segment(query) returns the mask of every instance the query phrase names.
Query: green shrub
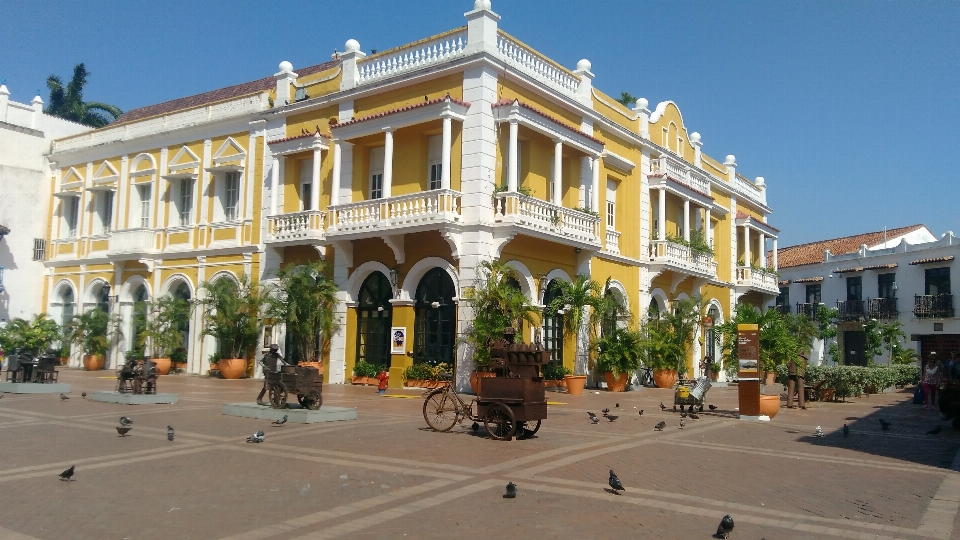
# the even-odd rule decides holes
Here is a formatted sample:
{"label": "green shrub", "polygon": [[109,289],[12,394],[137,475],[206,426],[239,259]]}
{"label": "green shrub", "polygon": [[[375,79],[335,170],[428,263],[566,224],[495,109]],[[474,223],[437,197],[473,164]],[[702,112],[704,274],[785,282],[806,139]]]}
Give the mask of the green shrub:
{"label": "green shrub", "polygon": [[376,377],[381,369],[377,365],[371,364],[364,361],[360,361],[356,363],[353,371],[355,377]]}
{"label": "green shrub", "polygon": [[572,370],[566,367],[562,363],[556,362],[550,362],[543,366],[543,377],[547,380],[560,380],[564,379],[564,376],[572,374]]}
{"label": "green shrub", "polygon": [[430,378],[432,374],[430,367],[424,364],[416,364],[406,368],[404,375],[405,379],[410,380],[426,380]]}
{"label": "green shrub", "polygon": [[[867,367],[853,366],[827,366],[821,365],[808,367],[805,379],[806,384],[814,386],[825,380],[823,387],[834,388],[836,397],[841,398],[862,395],[869,386],[876,392],[881,392],[886,389],[897,386],[901,387],[918,383],[920,375],[920,367],[915,365],[879,365]],[[784,385],[787,381],[787,366],[781,365],[776,367],[777,381]]]}

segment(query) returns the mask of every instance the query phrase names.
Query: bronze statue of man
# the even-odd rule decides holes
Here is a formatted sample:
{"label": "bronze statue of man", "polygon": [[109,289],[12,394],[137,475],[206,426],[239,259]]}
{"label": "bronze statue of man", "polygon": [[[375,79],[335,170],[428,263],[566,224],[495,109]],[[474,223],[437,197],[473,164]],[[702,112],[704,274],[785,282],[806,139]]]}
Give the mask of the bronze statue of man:
{"label": "bronze statue of man", "polygon": [[262,389],[258,396],[256,401],[258,405],[264,405],[263,398],[267,391],[267,381],[266,372],[275,373],[279,371],[281,366],[285,364],[283,357],[279,353],[279,346],[276,344],[270,344],[268,352],[261,357],[260,364],[263,369],[264,375],[264,381]]}

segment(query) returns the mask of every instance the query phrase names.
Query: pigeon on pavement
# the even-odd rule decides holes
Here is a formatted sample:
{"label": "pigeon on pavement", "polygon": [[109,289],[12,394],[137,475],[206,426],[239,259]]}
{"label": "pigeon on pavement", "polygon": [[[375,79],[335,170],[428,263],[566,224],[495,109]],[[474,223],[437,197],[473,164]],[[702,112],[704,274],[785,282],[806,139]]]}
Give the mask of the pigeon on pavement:
{"label": "pigeon on pavement", "polygon": [[848,437],[850,432],[850,430],[846,423],[845,425],[844,423],[842,430],[843,435],[844,437]]}
{"label": "pigeon on pavement", "polygon": [[589,412],[587,413],[590,418],[592,422],[592,424],[596,424],[599,423],[599,417],[597,417],[593,412]]}
{"label": "pigeon on pavement", "polygon": [[63,401],[67,400],[70,398],[64,394],[66,393],[61,393],[60,396],[60,400]]}
{"label": "pigeon on pavement", "polygon": [[690,418],[694,420],[698,420],[699,418],[699,416],[698,415],[694,413],[690,413],[689,416]]}
{"label": "pigeon on pavement", "polygon": [[822,426],[816,426],[814,435],[817,437],[823,437],[823,431],[821,427]]}
{"label": "pigeon on pavement", "polygon": [[682,429],[685,427],[685,423],[683,418],[681,418],[680,421],[679,428]]}
{"label": "pigeon on pavement", "polygon": [[622,484],[620,480],[611,468],[608,483],[614,491],[614,493],[619,494],[619,491],[626,491]]}
{"label": "pigeon on pavement", "polygon": [[615,408],[619,409],[620,408],[620,404],[618,403],[616,403],[615,406]]}
{"label": "pigeon on pavement", "polygon": [[121,416],[119,420],[119,423],[123,426],[127,426],[133,423],[133,421],[127,417],[125,416]]}
{"label": "pigeon on pavement", "polygon": [[603,415],[607,415],[610,411],[610,409],[609,408],[605,408],[601,410],[601,411]]}
{"label": "pigeon on pavement", "polygon": [[644,414],[644,410],[640,409],[642,410],[639,410],[639,416],[642,416]]}
{"label": "pigeon on pavement", "polygon": [[173,441],[174,439],[174,428],[171,427],[173,426],[168,425],[167,430],[167,435],[168,441]]}
{"label": "pigeon on pavement", "polygon": [[662,411],[665,411],[667,408],[661,401],[660,407]]}
{"label": "pigeon on pavement", "polygon": [[664,421],[662,421],[655,425],[655,429],[658,431],[662,431],[666,426],[666,422]]}
{"label": "pigeon on pavement", "polygon": [[73,475],[75,471],[75,465],[72,466],[58,475],[62,481],[71,481]]}
{"label": "pigeon on pavement", "polygon": [[717,410],[718,407],[712,404],[711,404],[709,405],[708,406],[709,410],[713,411]]}
{"label": "pigeon on pavement", "polygon": [[471,429],[474,433],[478,432],[480,427],[479,423],[475,422],[473,422],[472,426],[471,424]]}
{"label": "pigeon on pavement", "polygon": [[87,394],[84,390],[81,394],[81,397],[85,399],[87,395]]}
{"label": "pigeon on pavement", "polygon": [[680,415],[681,418],[684,418],[688,416],[688,413],[684,412],[681,412]]}
{"label": "pigeon on pavement", "polygon": [[891,423],[881,418],[879,421],[880,422],[882,431],[889,431],[889,430]]}
{"label": "pigeon on pavement", "polygon": [[617,415],[605,415],[605,416],[610,422],[614,422],[618,417]]}
{"label": "pigeon on pavement", "polygon": [[926,433],[930,435],[935,435],[941,433],[942,429],[940,425],[938,425],[934,428]]}
{"label": "pigeon on pavement", "polygon": [[284,425],[287,421],[289,416],[285,414],[282,418],[283,419],[272,422],[272,425],[276,426],[280,426]]}
{"label": "pigeon on pavement", "polygon": [[507,484],[505,493],[502,498],[515,498],[517,493],[516,486],[512,481]]}
{"label": "pigeon on pavement", "polygon": [[117,426],[116,429],[118,433],[121,437],[125,437],[127,434],[132,428],[130,427]]}
{"label": "pigeon on pavement", "polygon": [[248,443],[262,443],[264,440],[264,431],[258,431],[246,439]]}
{"label": "pigeon on pavement", "polygon": [[714,537],[717,538],[727,539],[734,528],[734,522],[731,516],[728,514],[723,517],[717,529],[717,531]]}

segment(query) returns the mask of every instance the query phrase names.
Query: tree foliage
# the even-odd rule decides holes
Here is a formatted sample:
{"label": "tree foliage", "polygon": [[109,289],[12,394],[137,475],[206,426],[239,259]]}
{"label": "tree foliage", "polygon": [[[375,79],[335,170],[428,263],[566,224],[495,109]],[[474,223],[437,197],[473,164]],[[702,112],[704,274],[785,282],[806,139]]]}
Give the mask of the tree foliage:
{"label": "tree foliage", "polygon": [[135,317],[140,317],[134,324],[139,330],[135,337],[134,351],[144,351],[149,346],[152,358],[170,358],[174,350],[183,345],[183,336],[180,329],[182,322],[188,319],[191,310],[189,301],[171,296],[165,296],[158,299],[149,306],[143,306],[143,311],[138,311]]}
{"label": "tree foliage", "polygon": [[200,287],[202,293],[194,303],[203,310],[203,327],[202,334],[213,337],[218,341],[220,358],[247,358],[256,346],[262,326],[261,315],[265,300],[260,288],[251,284],[249,276],[245,274],[239,279],[239,284],[228,278],[223,278],[210,282],[201,282]]}
{"label": "tree foliage", "polygon": [[318,361],[329,344],[332,336],[338,326],[335,313],[337,287],[326,272],[327,267],[324,262],[317,261],[299,265],[289,265],[280,269],[276,274],[278,283],[267,287],[266,292],[266,312],[268,316],[286,324],[286,331],[292,338],[295,351],[287,351],[287,356],[305,361]]}
{"label": "tree foliage", "polygon": [[62,80],[57,75],[50,75],[47,79],[47,86],[50,91],[49,103],[45,111],[48,114],[95,128],[104,127],[119,118],[123,113],[118,107],[100,102],[83,102],[83,91],[88,81],[89,74],[83,62],[75,66],[71,80],[65,87]]}
{"label": "tree foliage", "polygon": [[654,369],[676,370],[681,374],[686,373],[686,358],[693,339],[693,334],[701,320],[701,298],[687,298],[675,300],[672,311],[657,313],[651,312],[649,317],[641,326],[641,347],[646,364]]}
{"label": "tree foliage", "polygon": [[[552,312],[563,311],[563,325],[565,333],[576,337],[577,349],[577,358],[574,371],[577,375],[584,375],[589,367],[589,359],[584,353],[589,354],[590,344],[595,343],[598,333],[598,326],[596,319],[593,324],[587,324],[589,314],[593,309],[599,313],[604,306],[603,301],[603,290],[600,284],[592,279],[588,275],[580,274],[572,282],[558,281],[560,293],[546,308]],[[581,346],[581,329],[585,330],[587,342],[586,346]]]}
{"label": "tree foliage", "polygon": [[477,274],[472,288],[465,291],[465,299],[471,303],[474,311],[474,319],[465,332],[464,339],[473,349],[475,365],[480,366],[488,365],[490,360],[490,345],[492,341],[501,338],[506,327],[518,327],[525,321],[531,325],[535,322],[533,318],[534,309],[531,303],[516,285],[518,275],[513,267],[501,261],[483,261],[477,268]]}
{"label": "tree foliage", "polygon": [[759,329],[759,363],[762,370],[771,371],[776,367],[796,358],[799,352],[809,345],[805,342],[801,343],[791,329],[801,329],[805,333],[810,331],[805,323],[789,322],[787,316],[774,309],[762,310],[750,304],[739,303],[733,318],[714,328],[721,343],[725,368],[735,369],[739,362],[738,351],[738,324],[756,324]]}
{"label": "tree foliage", "polygon": [[59,325],[45,314],[38,314],[30,321],[20,318],[14,318],[4,327],[0,329],[0,347],[7,355],[17,351],[37,356],[47,351],[54,342],[60,339],[61,334]]}
{"label": "tree foliage", "polygon": [[71,321],[67,324],[64,333],[66,339],[81,349],[84,355],[105,355],[110,347],[111,337],[119,338],[122,334],[120,330],[120,316],[110,316],[104,309],[95,308],[81,314],[75,315]]}
{"label": "tree foliage", "polygon": [[616,100],[628,108],[635,103],[638,98],[632,95],[628,92],[623,91],[625,92],[621,92],[621,96]]}

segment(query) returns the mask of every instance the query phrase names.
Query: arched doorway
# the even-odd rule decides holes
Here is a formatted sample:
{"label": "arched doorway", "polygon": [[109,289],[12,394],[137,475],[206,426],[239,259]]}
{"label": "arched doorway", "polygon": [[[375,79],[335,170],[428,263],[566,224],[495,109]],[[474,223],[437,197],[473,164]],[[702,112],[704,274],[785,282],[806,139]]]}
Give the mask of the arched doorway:
{"label": "arched doorway", "polygon": [[453,302],[455,287],[453,281],[444,269],[434,268],[426,273],[420,281],[416,292],[414,342],[414,362],[435,365],[443,362],[453,366],[456,332],[456,306]]}
{"label": "arched doorway", "polygon": [[[715,329],[715,326],[722,323],[722,316],[719,309],[716,305],[711,305],[708,310],[707,315],[711,325],[706,329],[704,339],[704,363],[722,363],[722,345],[717,340],[718,336]],[[726,379],[722,369],[719,374],[722,379]]]}
{"label": "arched doorway", "polygon": [[366,278],[360,288],[357,308],[357,323],[356,362],[362,361],[385,368],[390,366],[390,333],[392,322],[392,306],[389,301],[392,297],[392,289],[388,278],[381,272],[375,271]]}
{"label": "arched doorway", "polygon": [[[184,351],[176,351],[178,358],[182,358],[181,362],[189,358],[190,338],[190,317],[186,317],[179,322],[178,327],[182,337],[181,347]],[[189,303],[192,297],[189,285],[181,280],[178,284],[171,288],[170,294],[176,299],[183,300]]]}
{"label": "arched doorway", "polygon": [[550,304],[562,295],[562,291],[558,279],[554,279],[549,282],[544,298],[543,303],[545,306],[542,317],[543,331],[543,347],[547,350],[551,351],[551,360],[556,361],[562,364],[563,360],[564,327],[564,316],[555,309],[550,310]]}

